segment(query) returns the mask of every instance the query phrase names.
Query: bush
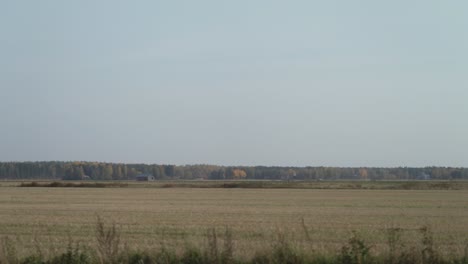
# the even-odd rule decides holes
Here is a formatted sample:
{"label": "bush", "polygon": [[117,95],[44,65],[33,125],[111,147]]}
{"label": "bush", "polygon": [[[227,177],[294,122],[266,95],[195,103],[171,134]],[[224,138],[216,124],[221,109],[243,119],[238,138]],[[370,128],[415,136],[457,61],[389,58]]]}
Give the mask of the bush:
{"label": "bush", "polygon": [[155,258],[155,263],[162,264],[179,264],[179,262],[177,256],[174,251],[166,249],[164,246],[156,255]]}
{"label": "bush", "polygon": [[7,237],[3,237],[0,241],[0,263],[8,263],[13,264],[18,263],[17,253],[15,244],[13,242],[10,237],[6,236]]}
{"label": "bush", "polygon": [[66,252],[62,254],[51,259],[48,263],[53,264],[87,264],[92,262],[91,257],[81,250],[80,251],[80,246],[77,242],[74,247],[73,245],[73,241],[71,237],[69,239],[69,243]]}
{"label": "bush", "polygon": [[188,264],[201,264],[206,263],[205,258],[204,260],[203,254],[200,250],[194,247],[187,247],[181,258],[181,263]]}
{"label": "bush", "polygon": [[[128,261],[127,259],[126,263],[131,264],[150,264],[157,263],[152,260],[152,259],[147,253],[143,252],[138,252],[131,254],[128,257]],[[122,261],[118,261],[123,263],[125,263]]]}
{"label": "bush", "polygon": [[42,256],[35,255],[31,255],[33,256],[30,256],[21,261],[21,264],[46,264],[46,262],[44,261]]}
{"label": "bush", "polygon": [[422,262],[426,264],[432,264],[443,263],[440,258],[439,255],[434,246],[433,236],[431,231],[429,227],[425,226],[419,229],[422,235],[422,240],[423,248],[421,252],[422,258]]}
{"label": "bush", "polygon": [[341,263],[346,264],[360,264],[371,263],[370,256],[370,246],[366,245],[363,239],[358,236],[357,232],[353,231],[353,235],[349,240],[347,245],[343,246],[341,253]]}
{"label": "bush", "polygon": [[52,264],[86,264],[91,263],[91,258],[86,254],[82,252],[76,251],[67,251],[67,252],[63,254],[53,258],[49,263]]}

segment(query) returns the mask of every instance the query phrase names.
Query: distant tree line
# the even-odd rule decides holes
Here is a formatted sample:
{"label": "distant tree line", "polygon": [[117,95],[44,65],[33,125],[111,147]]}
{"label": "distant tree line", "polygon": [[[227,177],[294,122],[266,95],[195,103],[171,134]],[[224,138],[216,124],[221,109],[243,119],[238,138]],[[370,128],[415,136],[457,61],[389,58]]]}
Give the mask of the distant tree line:
{"label": "distant tree line", "polygon": [[359,168],[327,167],[278,167],[256,166],[241,166],[191,165],[178,166],[174,165],[138,164],[106,163],[96,162],[0,162],[0,179],[50,179],[81,180],[85,179],[96,180],[131,180],[140,174],[151,174],[157,179],[214,179],[218,180],[229,179],[261,179],[284,180],[430,180],[458,180],[463,179],[468,180],[468,168],[438,167],[413,168],[407,167],[388,168],[364,167]]}

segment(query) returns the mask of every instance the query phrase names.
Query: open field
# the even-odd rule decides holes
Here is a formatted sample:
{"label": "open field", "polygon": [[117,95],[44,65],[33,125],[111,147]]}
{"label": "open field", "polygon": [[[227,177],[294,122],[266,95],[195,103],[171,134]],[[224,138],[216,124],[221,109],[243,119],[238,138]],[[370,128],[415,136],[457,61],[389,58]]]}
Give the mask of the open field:
{"label": "open field", "polygon": [[[39,246],[51,253],[65,249],[69,236],[93,247],[94,239],[94,229],[97,215],[101,216],[106,222],[116,222],[122,234],[122,240],[131,248],[147,249],[162,246],[178,248],[187,243],[198,245],[205,243],[207,230],[213,226],[223,233],[226,226],[232,230],[236,254],[248,256],[265,247],[281,233],[298,247],[310,247],[314,250],[335,251],[346,243],[354,230],[377,252],[385,249],[388,228],[402,228],[402,241],[408,245],[415,245],[421,241],[419,229],[424,226],[429,227],[433,234],[436,246],[448,254],[462,254],[468,238],[468,192],[464,190],[336,190],[290,189],[142,188],[34,188],[0,187],[0,236],[13,238],[17,244],[21,245],[20,254],[27,254]],[[305,235],[302,219],[309,232],[309,238]]]}

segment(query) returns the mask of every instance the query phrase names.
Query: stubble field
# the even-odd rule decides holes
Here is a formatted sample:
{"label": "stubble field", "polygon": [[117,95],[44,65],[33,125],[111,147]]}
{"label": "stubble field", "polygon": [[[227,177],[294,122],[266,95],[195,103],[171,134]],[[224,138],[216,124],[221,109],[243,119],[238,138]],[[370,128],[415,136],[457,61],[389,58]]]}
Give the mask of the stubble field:
{"label": "stubble field", "polygon": [[420,230],[424,226],[430,229],[436,247],[446,254],[462,254],[468,238],[468,191],[464,190],[324,190],[302,189],[250,189],[150,188],[34,188],[0,187],[0,237],[9,237],[19,246],[18,255],[26,255],[40,249],[52,255],[65,249],[70,238],[86,246],[94,247],[96,220],[98,216],[108,223],[116,223],[126,247],[143,250],[165,247],[177,249],[189,244],[197,246],[206,244],[207,229],[214,228],[221,234],[227,227],[232,231],[235,255],[248,256],[270,245],[278,236],[283,236],[295,246],[323,252],[337,251],[346,243],[354,231],[376,251],[385,251],[389,230],[400,230],[401,242],[408,246],[414,246],[421,241]]}

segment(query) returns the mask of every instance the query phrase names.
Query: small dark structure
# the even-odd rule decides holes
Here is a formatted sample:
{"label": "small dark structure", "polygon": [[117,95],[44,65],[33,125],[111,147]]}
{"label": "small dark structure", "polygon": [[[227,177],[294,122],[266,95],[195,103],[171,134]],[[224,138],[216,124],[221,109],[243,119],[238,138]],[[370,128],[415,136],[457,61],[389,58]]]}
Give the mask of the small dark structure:
{"label": "small dark structure", "polygon": [[430,180],[431,178],[432,177],[428,174],[424,172],[422,172],[417,178],[417,180]]}
{"label": "small dark structure", "polygon": [[136,176],[136,180],[139,181],[154,181],[155,179],[153,175],[149,174],[140,174]]}

